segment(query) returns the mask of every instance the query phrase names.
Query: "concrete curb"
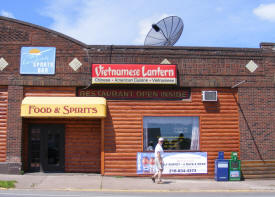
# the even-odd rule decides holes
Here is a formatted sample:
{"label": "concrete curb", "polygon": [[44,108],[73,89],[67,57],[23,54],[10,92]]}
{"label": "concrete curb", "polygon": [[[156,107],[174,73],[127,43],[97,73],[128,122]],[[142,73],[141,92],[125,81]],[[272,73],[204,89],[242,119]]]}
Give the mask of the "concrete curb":
{"label": "concrete curb", "polygon": [[63,189],[15,189],[10,189],[0,188],[0,191],[5,191],[9,190],[9,191],[13,190],[20,191],[39,190],[44,191],[73,191],[92,192],[122,192],[129,193],[127,192],[142,193],[169,193],[193,193],[232,193],[236,192],[241,193],[252,193],[256,192],[263,193],[271,193],[275,192],[275,190],[126,190],[102,189],[69,189],[71,188]]}
{"label": "concrete curb", "polygon": [[[41,175],[17,175],[3,175],[0,179],[9,180],[15,180],[17,181],[15,190],[41,190],[64,191],[79,191],[110,192],[161,192],[173,192],[177,193],[184,192],[190,193],[201,192],[215,192],[220,193],[225,192],[275,192],[275,180],[257,180],[218,182],[211,179],[203,179],[198,180],[194,179],[165,179],[166,184],[156,184],[152,183],[151,179],[147,178],[124,177],[120,178],[108,176],[90,176],[79,174],[81,175],[59,175],[43,174]],[[7,190],[4,188],[0,188],[0,190]]]}

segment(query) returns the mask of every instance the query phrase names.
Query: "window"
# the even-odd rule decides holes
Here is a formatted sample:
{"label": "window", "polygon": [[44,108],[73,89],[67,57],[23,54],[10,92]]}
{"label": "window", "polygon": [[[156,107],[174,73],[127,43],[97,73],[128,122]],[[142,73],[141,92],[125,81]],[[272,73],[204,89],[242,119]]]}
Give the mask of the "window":
{"label": "window", "polygon": [[199,150],[199,117],[143,117],[144,143],[144,151],[149,151],[153,150],[157,143],[160,136],[164,138],[163,149],[166,150]]}

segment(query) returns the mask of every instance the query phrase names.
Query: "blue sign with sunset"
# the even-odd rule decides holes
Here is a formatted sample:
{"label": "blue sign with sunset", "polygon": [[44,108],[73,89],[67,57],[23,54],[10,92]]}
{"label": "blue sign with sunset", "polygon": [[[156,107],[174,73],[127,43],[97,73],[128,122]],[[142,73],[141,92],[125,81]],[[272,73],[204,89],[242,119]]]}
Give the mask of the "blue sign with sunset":
{"label": "blue sign with sunset", "polygon": [[20,70],[20,74],[31,74],[44,75],[48,75],[55,74],[55,64],[56,48],[54,47],[22,47],[21,50]]}

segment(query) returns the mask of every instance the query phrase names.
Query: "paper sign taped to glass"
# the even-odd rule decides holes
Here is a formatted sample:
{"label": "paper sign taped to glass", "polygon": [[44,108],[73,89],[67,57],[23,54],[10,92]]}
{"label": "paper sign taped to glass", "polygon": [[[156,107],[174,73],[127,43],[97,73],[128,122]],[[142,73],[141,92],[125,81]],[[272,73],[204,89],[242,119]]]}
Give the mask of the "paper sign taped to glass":
{"label": "paper sign taped to glass", "polygon": [[[163,174],[203,174],[207,173],[207,152],[172,152],[163,153],[164,169]],[[152,174],[156,172],[155,165],[155,158],[154,153],[150,152],[151,153],[143,152],[138,152],[137,155],[137,174]]]}

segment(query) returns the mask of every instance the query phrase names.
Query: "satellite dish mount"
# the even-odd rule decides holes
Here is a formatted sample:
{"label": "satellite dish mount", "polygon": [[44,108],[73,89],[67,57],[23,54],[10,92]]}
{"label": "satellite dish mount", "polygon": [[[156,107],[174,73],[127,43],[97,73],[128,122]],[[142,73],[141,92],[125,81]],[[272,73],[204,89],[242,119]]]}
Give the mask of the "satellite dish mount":
{"label": "satellite dish mount", "polygon": [[183,24],[182,19],[176,16],[170,16],[161,20],[157,23],[152,25],[151,29],[147,35],[144,42],[144,45],[151,46],[172,46],[177,42],[181,35],[183,30],[184,25]]}

